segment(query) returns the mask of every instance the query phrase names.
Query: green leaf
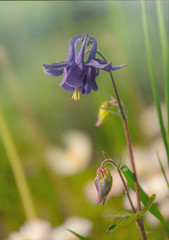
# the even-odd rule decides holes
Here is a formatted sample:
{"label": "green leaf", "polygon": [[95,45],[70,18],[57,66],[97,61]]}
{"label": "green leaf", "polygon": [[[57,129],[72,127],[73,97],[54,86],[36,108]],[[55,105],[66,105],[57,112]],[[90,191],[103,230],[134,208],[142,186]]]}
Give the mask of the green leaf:
{"label": "green leaf", "polygon": [[69,231],[81,240],[90,240],[92,239],[88,237],[84,237],[73,231],[69,229],[67,230]]}
{"label": "green leaf", "polygon": [[[156,204],[154,203],[153,203],[149,210],[161,223],[166,232],[166,233],[169,238],[169,228],[168,223],[167,223],[162,215],[159,210]],[[131,189],[135,191],[134,179],[133,174],[128,167],[124,164],[119,168],[125,177],[128,183],[131,188]],[[142,203],[143,203],[145,207],[149,199],[149,197],[139,185],[140,198]]]}
{"label": "green leaf", "polygon": [[105,216],[105,217],[114,218],[118,217],[121,218],[129,216],[133,215],[132,214],[131,212],[123,211],[117,211],[110,213]]}
{"label": "green leaf", "polygon": [[136,220],[144,215],[146,215],[144,214],[148,211],[156,197],[156,196],[154,193],[149,199],[144,209],[138,214],[136,213],[130,216],[128,216],[123,219],[122,219],[116,224],[111,225],[108,229],[108,232],[110,232],[114,231],[120,227],[121,227],[131,222]]}
{"label": "green leaf", "polygon": [[[151,50],[151,46],[150,42],[146,16],[145,3],[144,5],[145,0],[143,0],[141,1],[142,11],[142,18],[143,26],[145,41],[147,55],[147,59],[149,70],[152,87],[154,99],[157,111],[160,127],[162,137],[165,147],[168,159],[168,164],[169,162],[169,145],[168,145],[166,133],[163,120],[160,102],[158,90],[156,77],[154,68],[153,63],[153,59]],[[166,99],[168,112],[169,115],[169,78],[165,83],[166,84],[165,89],[168,89],[168,90],[165,91],[166,95]],[[168,62],[166,62],[167,66],[167,70],[168,68]],[[166,58],[165,61],[168,61]],[[169,76],[169,74],[167,73],[168,74],[167,76]],[[167,80],[168,77],[166,77]],[[169,71],[168,69],[167,71]]]}
{"label": "green leaf", "polygon": [[165,89],[165,99],[167,108],[168,122],[168,136],[169,134],[169,70],[168,66],[169,60],[169,51],[167,35],[166,28],[164,21],[164,16],[162,10],[161,2],[156,0],[156,5],[158,21],[159,31],[160,35],[160,39],[162,50],[163,68],[164,73]]}
{"label": "green leaf", "polygon": [[165,171],[159,156],[157,152],[157,154],[158,159],[161,169],[161,170],[165,179],[166,183],[169,189],[169,184]]}

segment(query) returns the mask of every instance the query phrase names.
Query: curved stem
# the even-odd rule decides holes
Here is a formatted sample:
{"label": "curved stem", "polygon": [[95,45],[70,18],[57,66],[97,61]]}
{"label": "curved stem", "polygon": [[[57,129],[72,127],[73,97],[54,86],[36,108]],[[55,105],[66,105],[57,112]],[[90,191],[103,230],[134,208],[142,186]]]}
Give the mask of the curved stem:
{"label": "curved stem", "polygon": [[[106,154],[108,158],[102,162],[101,167],[102,168],[104,168],[104,166],[106,163],[110,163],[116,168],[121,179],[125,190],[127,196],[131,207],[134,214],[135,212],[136,214],[136,210],[135,209],[129,193],[127,187],[127,186],[123,177],[123,176],[120,171],[116,163],[110,158],[109,158],[107,154]],[[105,153],[104,154],[105,156]]]}
{"label": "curved stem", "polygon": [[[101,167],[102,168],[104,168],[104,165],[109,162],[110,163],[116,168],[119,174],[123,184],[125,191],[131,207],[134,214],[135,212],[136,214],[136,211],[133,204],[132,200],[128,191],[128,189],[122,174],[120,170],[119,171],[119,167],[104,151],[103,154],[107,159],[102,162]],[[146,240],[146,235],[145,233],[143,224],[141,219],[137,219],[136,222],[142,236],[144,240]]]}
{"label": "curved stem", "polygon": [[[137,177],[135,165],[134,160],[132,148],[129,133],[128,126],[126,117],[122,106],[120,98],[118,92],[112,72],[110,72],[110,75],[112,82],[114,90],[116,96],[120,111],[123,123],[124,131],[125,131],[126,139],[128,147],[130,158],[133,173],[134,179],[136,192],[137,198],[137,200],[138,214],[141,210],[141,205],[139,191],[139,187]],[[101,56],[103,60],[107,62],[107,61],[103,55],[99,52],[97,50],[97,53]]]}
{"label": "curved stem", "polygon": [[[130,139],[129,131],[126,117],[125,113],[123,109],[119,94],[116,86],[114,78],[112,72],[110,72],[110,76],[114,90],[116,96],[120,111],[122,119],[124,129],[127,143],[128,149],[129,152],[131,165],[134,179],[136,193],[137,201],[137,208],[138,213],[141,212],[141,204],[139,190],[139,186],[137,178],[136,169],[133,154],[132,147]],[[142,218],[140,219],[141,225],[140,232],[141,230],[142,238],[145,240],[146,238],[146,236],[143,223]],[[106,63],[107,61],[103,55],[99,52],[97,50],[97,54],[101,56],[102,60],[103,59]]]}

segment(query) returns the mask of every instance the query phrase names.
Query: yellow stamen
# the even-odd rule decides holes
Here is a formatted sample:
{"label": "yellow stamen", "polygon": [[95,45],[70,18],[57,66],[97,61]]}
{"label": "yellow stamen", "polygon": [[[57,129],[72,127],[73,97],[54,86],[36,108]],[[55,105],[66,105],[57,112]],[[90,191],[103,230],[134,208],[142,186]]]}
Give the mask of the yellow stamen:
{"label": "yellow stamen", "polygon": [[76,101],[80,100],[80,93],[79,88],[75,88],[74,93],[73,91],[72,99]]}

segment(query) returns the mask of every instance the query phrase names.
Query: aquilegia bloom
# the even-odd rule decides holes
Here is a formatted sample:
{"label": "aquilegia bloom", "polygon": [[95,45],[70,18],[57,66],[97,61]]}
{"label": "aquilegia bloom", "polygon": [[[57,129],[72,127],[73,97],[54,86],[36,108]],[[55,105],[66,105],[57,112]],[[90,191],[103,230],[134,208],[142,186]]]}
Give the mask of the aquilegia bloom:
{"label": "aquilegia bloom", "polygon": [[[68,50],[68,54],[67,58],[65,62],[56,63],[48,65],[49,64],[42,64],[45,68],[44,72],[49,75],[54,76],[59,76],[63,74],[63,78],[60,84],[64,90],[69,91],[74,91],[73,95],[73,99],[77,100],[80,99],[80,92],[83,94],[89,94],[93,90],[97,91],[98,87],[95,80],[99,73],[99,69],[109,72],[112,70],[116,70],[121,68],[126,65],[117,66],[113,66],[109,63],[95,57],[97,52],[97,42],[94,37],[90,37],[87,42],[88,35],[86,33],[84,37],[80,35],[75,35],[70,41]],[[91,50],[90,51],[89,56],[85,64],[84,60],[86,43],[86,41],[87,45],[92,44]],[[81,47],[78,53],[77,46],[79,41],[82,41]]]}

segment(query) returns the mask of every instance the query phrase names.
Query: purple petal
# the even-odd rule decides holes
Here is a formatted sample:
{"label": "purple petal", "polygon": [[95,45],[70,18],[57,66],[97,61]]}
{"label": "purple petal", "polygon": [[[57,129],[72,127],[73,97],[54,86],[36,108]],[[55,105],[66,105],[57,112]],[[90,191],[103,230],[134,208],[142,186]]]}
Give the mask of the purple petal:
{"label": "purple petal", "polygon": [[71,61],[67,61],[63,62],[50,64],[43,64],[43,65],[46,69],[53,68],[55,69],[60,68],[65,68],[63,67],[67,66],[71,64]]}
{"label": "purple petal", "polygon": [[74,46],[75,55],[75,59],[76,59],[78,55],[78,51],[77,48],[78,42],[83,40],[83,37],[76,39]]}
{"label": "purple petal", "polygon": [[88,35],[87,33],[86,33],[82,43],[82,45],[77,57],[75,60],[75,62],[79,65],[82,61],[83,63],[85,48]]}
{"label": "purple petal", "polygon": [[43,66],[47,69],[42,70],[45,71],[43,72],[51,76],[58,76],[62,74],[63,74],[63,70],[65,66],[70,66],[68,65],[72,62],[62,62],[60,63],[56,63],[48,65],[49,64],[43,64]]}
{"label": "purple petal", "polygon": [[86,71],[86,81],[90,88],[96,91],[98,90],[98,87],[95,80],[96,76],[97,72],[96,74],[96,69],[92,67],[88,67]]}
{"label": "purple petal", "polygon": [[95,59],[95,57],[97,49],[97,42],[95,38],[94,37],[90,37],[88,41],[87,45],[92,44],[91,50],[90,51],[89,56],[87,60],[88,63],[91,59]]}
{"label": "purple petal", "polygon": [[112,66],[112,69],[110,70],[117,70],[122,68],[128,65],[126,64],[122,64],[124,65],[116,66]]}
{"label": "purple petal", "polygon": [[75,89],[76,88],[72,87],[65,83],[63,83],[62,86],[63,89],[67,91],[74,91]]}
{"label": "purple petal", "polygon": [[84,84],[86,85],[82,88],[79,88],[79,91],[83,94],[90,94],[91,90],[88,84]]}
{"label": "purple petal", "polygon": [[67,78],[68,74],[68,72],[71,66],[64,68],[63,73],[63,78],[60,84],[58,85],[60,86],[64,84]]}
{"label": "purple petal", "polygon": [[63,67],[62,69],[58,69],[56,70],[51,68],[47,70],[48,69],[45,69],[43,70],[45,74],[52,76],[59,76],[63,74]]}
{"label": "purple petal", "polygon": [[81,39],[84,37],[80,35],[76,35],[73,37],[72,38],[69,43],[68,52],[67,61],[71,61],[75,59],[75,46],[74,45],[77,39]]}
{"label": "purple petal", "polygon": [[75,63],[73,63],[68,72],[67,77],[65,81],[66,83],[72,87],[81,87],[83,84],[83,80],[85,75],[84,68],[83,64],[80,65],[80,66]]}
{"label": "purple petal", "polygon": [[111,63],[107,63],[104,61],[100,59],[91,59],[89,63],[86,63],[86,66],[91,66],[92,67],[101,69],[105,71],[110,72],[112,70],[112,66]]}

